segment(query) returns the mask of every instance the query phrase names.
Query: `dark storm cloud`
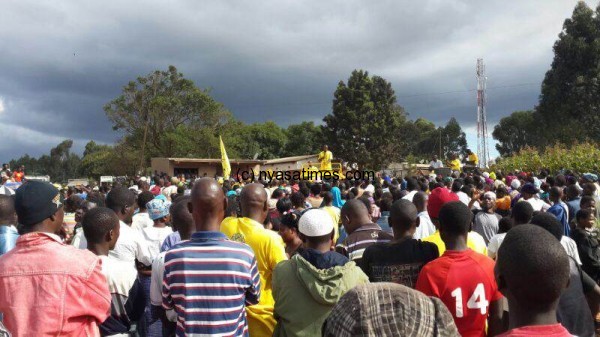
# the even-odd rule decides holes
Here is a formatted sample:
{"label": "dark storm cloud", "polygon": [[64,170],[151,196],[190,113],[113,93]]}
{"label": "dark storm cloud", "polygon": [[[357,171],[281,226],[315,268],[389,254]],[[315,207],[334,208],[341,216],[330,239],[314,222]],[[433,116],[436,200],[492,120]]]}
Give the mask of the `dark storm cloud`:
{"label": "dark storm cloud", "polygon": [[167,3],[156,1],[95,1],[48,3],[8,0],[0,13],[3,28],[0,32],[0,97],[4,103],[3,122],[14,131],[9,140],[0,145],[1,156],[9,158],[28,152],[34,155],[46,152],[63,138],[73,138],[79,151],[89,139],[109,143],[118,138],[102,110],[103,105],[118,95],[123,85],[139,76],[172,64],[201,87],[210,87],[215,98],[222,102],[239,118],[247,122],[260,122],[270,119],[282,125],[308,120],[319,122],[331,109],[332,94],[339,80],[346,80],[353,69],[365,69],[392,82],[400,104],[406,107],[412,118],[425,117],[441,125],[454,115],[468,131],[472,132],[475,116],[475,62],[479,56],[486,60],[489,81],[489,119],[492,124],[513,111],[532,108],[538,100],[540,82],[552,59],[552,45],[561,29],[564,18],[569,16],[576,2],[561,0],[532,0],[515,2],[463,0],[391,1],[175,1]]}

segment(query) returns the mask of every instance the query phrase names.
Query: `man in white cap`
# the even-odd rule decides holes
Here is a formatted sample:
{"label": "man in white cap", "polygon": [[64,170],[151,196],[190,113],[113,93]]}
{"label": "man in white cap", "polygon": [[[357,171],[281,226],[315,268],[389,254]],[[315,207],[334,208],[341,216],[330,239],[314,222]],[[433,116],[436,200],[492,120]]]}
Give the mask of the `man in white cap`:
{"label": "man in white cap", "polygon": [[278,319],[273,336],[277,337],[284,336],[316,336],[321,334],[321,327],[333,307],[346,292],[358,285],[368,283],[368,278],[357,265],[346,257],[330,250],[333,241],[334,231],[334,222],[327,212],[321,209],[310,209],[301,216],[298,227],[304,245],[291,259],[278,263],[273,272],[273,296],[275,300],[274,315]]}

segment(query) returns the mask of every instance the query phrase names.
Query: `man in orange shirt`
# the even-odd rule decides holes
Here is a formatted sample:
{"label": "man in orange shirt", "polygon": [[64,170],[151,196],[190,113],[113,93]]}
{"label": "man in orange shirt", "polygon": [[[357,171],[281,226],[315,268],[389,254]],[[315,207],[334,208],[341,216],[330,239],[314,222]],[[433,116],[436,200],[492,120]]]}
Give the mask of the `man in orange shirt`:
{"label": "man in orange shirt", "polygon": [[468,207],[458,200],[445,204],[440,210],[438,219],[440,224],[439,231],[447,249],[441,257],[426,264],[421,271],[417,280],[416,289],[429,296],[437,297],[447,306],[462,337],[486,337],[486,320],[488,324],[488,332],[492,337],[502,331],[502,307],[501,303],[502,295],[499,291],[494,276],[494,261],[486,256],[475,252],[467,247],[467,237],[473,216]]}

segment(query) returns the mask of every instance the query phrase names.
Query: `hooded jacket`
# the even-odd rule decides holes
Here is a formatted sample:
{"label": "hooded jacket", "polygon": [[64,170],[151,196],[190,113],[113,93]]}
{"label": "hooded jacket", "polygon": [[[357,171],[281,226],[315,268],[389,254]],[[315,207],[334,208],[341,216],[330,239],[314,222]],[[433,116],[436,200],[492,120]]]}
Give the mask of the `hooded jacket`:
{"label": "hooded jacket", "polygon": [[277,321],[273,337],[320,336],[322,325],[333,307],[345,293],[357,285],[369,283],[368,278],[354,262],[348,261],[341,254],[330,252],[324,254],[308,249],[299,254],[294,255],[291,259],[277,264],[273,274],[273,293],[275,301],[274,314]]}

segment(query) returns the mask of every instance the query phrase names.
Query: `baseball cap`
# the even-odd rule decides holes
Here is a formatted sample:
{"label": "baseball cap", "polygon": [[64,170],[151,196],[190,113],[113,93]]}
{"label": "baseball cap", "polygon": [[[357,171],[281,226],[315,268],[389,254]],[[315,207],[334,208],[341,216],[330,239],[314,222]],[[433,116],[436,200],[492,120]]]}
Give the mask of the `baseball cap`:
{"label": "baseball cap", "polygon": [[460,200],[457,194],[451,192],[447,189],[442,187],[438,187],[433,190],[429,196],[428,200],[427,211],[431,219],[432,218],[437,219],[441,208],[445,204],[449,202]]}
{"label": "baseball cap", "polygon": [[63,205],[60,200],[60,193],[53,185],[47,182],[35,181],[30,181],[23,184],[15,193],[15,208],[18,218],[19,223],[25,226],[29,226],[37,224],[55,214]]}
{"label": "baseball cap", "polygon": [[326,211],[319,209],[310,209],[305,211],[300,218],[298,226],[299,232],[306,236],[311,237],[316,237],[323,236],[329,234],[334,230],[334,226],[332,217]]}

